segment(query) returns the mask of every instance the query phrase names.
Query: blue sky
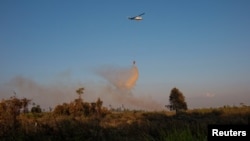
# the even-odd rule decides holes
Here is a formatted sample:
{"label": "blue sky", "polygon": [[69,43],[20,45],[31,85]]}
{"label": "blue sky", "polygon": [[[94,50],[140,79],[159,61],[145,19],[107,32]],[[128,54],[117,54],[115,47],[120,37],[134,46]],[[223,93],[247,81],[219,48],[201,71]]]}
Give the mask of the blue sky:
{"label": "blue sky", "polygon": [[[2,0],[0,4],[0,82],[2,86],[14,77],[21,76],[43,84],[53,83],[52,80],[62,74],[68,74],[71,82],[94,83],[102,80],[91,71],[103,65],[109,65],[125,67],[130,66],[133,60],[136,60],[140,75],[137,84],[135,95],[144,95],[152,97],[163,104],[168,102],[169,93],[173,87],[177,87],[183,92],[190,107],[205,107],[238,104],[242,102],[250,105],[250,13],[250,2],[246,0],[219,0],[201,1],[195,0],[187,1],[183,0],[173,1],[134,1],[130,0],[122,1],[113,0],[101,1],[81,1],[53,0],[38,1],[26,0],[22,1],[14,0],[10,1]],[[130,21],[127,17],[139,14],[145,12],[143,21]]]}

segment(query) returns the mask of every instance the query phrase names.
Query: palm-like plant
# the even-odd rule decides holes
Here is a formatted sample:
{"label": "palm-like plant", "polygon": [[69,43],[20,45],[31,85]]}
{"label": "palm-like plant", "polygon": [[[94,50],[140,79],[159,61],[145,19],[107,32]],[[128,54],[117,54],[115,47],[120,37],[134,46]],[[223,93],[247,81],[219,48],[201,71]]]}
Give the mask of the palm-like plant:
{"label": "palm-like plant", "polygon": [[79,96],[79,99],[81,99],[81,96],[84,92],[84,87],[82,87],[78,89],[77,88],[76,92]]}

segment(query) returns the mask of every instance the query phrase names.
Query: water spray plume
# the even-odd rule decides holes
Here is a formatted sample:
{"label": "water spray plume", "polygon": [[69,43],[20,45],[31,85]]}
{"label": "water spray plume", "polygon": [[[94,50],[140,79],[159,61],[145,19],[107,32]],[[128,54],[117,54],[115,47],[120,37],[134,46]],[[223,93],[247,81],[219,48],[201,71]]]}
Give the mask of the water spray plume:
{"label": "water spray plume", "polygon": [[99,70],[99,72],[98,73],[109,82],[118,89],[121,90],[130,90],[135,87],[137,81],[139,77],[139,73],[138,69],[135,64],[135,61],[132,66],[133,67],[127,68],[112,68],[110,67],[105,69]]}
{"label": "water spray plume", "polygon": [[126,82],[125,81],[125,86],[127,89],[131,89],[135,86],[139,76],[139,73],[137,68],[134,64],[130,71],[130,74]]}
{"label": "water spray plume", "polygon": [[139,76],[139,72],[137,67],[135,63],[135,61],[134,60],[132,66],[125,68],[112,67],[102,68],[97,71],[97,73],[105,79],[108,83],[107,87],[103,90],[103,94],[102,97],[106,100],[103,100],[112,105],[119,106],[124,105],[128,108],[137,109],[148,109],[146,110],[159,109],[160,105],[149,97],[139,96],[139,97],[133,94],[132,90],[135,88],[137,80],[138,80]]}

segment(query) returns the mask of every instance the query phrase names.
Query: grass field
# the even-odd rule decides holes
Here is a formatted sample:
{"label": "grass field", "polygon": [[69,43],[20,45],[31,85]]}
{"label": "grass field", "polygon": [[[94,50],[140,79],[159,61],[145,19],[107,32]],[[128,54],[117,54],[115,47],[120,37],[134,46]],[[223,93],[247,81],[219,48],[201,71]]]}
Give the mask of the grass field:
{"label": "grass field", "polygon": [[184,112],[176,114],[173,112],[167,111],[157,111],[153,112],[141,111],[123,111],[117,112],[107,111],[103,116],[93,115],[88,116],[80,115],[76,116],[70,115],[59,115],[52,112],[31,113],[31,112],[18,114],[14,117],[6,112],[0,115],[0,141],[25,141],[29,140],[44,141],[88,141],[165,141],[207,141],[207,124],[249,124],[250,110],[250,106],[240,106],[236,107],[224,106],[224,107],[188,110]]}

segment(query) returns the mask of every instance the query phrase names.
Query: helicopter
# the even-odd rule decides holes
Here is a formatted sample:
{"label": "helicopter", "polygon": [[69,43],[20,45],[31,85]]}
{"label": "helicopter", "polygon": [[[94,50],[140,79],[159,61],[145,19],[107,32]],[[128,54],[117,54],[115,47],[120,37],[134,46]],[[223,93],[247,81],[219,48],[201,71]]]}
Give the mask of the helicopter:
{"label": "helicopter", "polygon": [[143,14],[140,14],[136,16],[132,17],[128,17],[128,19],[133,20],[142,20],[143,19],[142,16],[143,15],[146,13],[141,13]]}

